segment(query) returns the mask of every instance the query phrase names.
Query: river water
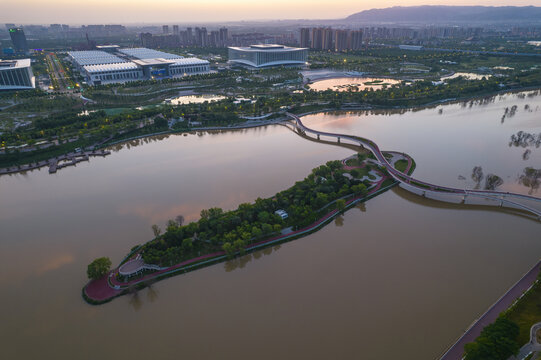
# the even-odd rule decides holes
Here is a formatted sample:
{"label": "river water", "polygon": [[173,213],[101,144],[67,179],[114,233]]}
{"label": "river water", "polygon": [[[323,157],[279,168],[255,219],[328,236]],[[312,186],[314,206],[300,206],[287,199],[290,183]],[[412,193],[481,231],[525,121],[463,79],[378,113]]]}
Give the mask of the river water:
{"label": "river water", "polygon": [[[161,281],[135,295],[125,296],[101,306],[89,306],[80,298],[87,264],[97,256],[108,256],[117,264],[131,247],[150,239],[152,223],[161,225],[178,214],[195,221],[201,209],[216,206],[228,209],[287,188],[319,164],[351,155],[352,150],[308,141],[280,126],[221,133],[165,136],[118,145],[111,156],[64,169],[50,176],[45,169],[22,175],[0,177],[0,298],[2,358],[8,359],[183,358],[191,359],[362,358],[434,359],[527,270],[541,255],[540,223],[501,211],[446,204],[412,195],[400,189],[391,190],[350,211],[313,235],[232,261]],[[404,151],[416,158],[416,177],[446,185],[475,187],[469,176],[474,165],[503,178],[502,188],[527,193],[531,191],[516,180],[526,165],[541,168],[541,148],[509,147],[510,136],[520,131],[541,133],[541,96],[507,95],[470,104],[453,104],[415,111],[307,115],[307,126],[365,136],[377,142],[382,149]],[[518,108],[501,122],[505,108]],[[532,151],[525,161],[522,157],[527,148]]]}
{"label": "river water", "polygon": [[338,78],[334,78],[315,81],[309,85],[310,89],[318,91],[332,90],[337,91],[348,91],[350,88],[355,91],[362,91],[368,89],[380,90],[384,86],[388,86],[401,83],[400,81],[395,79],[383,78],[361,77],[340,77]]}

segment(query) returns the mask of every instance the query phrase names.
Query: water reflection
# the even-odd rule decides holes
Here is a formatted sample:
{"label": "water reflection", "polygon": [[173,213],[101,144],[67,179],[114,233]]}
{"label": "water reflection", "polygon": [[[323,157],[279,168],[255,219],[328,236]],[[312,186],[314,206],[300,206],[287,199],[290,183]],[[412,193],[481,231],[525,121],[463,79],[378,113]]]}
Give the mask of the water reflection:
{"label": "water reflection", "polygon": [[174,98],[165,99],[165,103],[169,103],[175,105],[188,104],[193,103],[197,103],[212,102],[225,99],[225,97],[217,95],[207,94],[203,94],[199,95],[185,95]]}
{"label": "water reflection", "polygon": [[[375,141],[381,149],[404,151],[415,159],[417,166],[414,176],[425,181],[451,187],[464,187],[464,179],[456,176],[461,174],[471,178],[471,169],[475,166],[498,176],[489,178],[494,181],[486,182],[486,171],[478,178],[474,177],[472,186],[476,188],[500,186],[502,191],[518,190],[518,192],[527,193],[517,181],[525,166],[536,167],[541,158],[533,149],[541,145],[540,123],[534,109],[541,108],[540,90],[525,92],[509,93],[425,108],[393,110],[373,110],[324,113],[304,116],[304,122],[310,127],[325,131],[359,135]],[[499,121],[493,121],[502,117],[502,113],[514,120],[500,126]],[[509,147],[497,147],[503,143],[508,143]],[[519,148],[529,147],[532,151],[526,151]],[[527,163],[522,165],[518,163],[517,159]]]}
{"label": "water reflection", "polygon": [[158,299],[159,292],[158,291],[154,286],[150,285],[147,288],[147,297],[150,302],[153,303]]}
{"label": "water reflection", "polygon": [[334,222],[335,226],[342,227],[344,224],[344,216],[342,215],[338,215],[337,217],[336,215]]}
{"label": "water reflection", "polygon": [[362,212],[366,212],[366,204],[365,202],[361,202],[359,203],[354,207],[360,210]]}
{"label": "water reflection", "polygon": [[245,268],[247,264],[254,260],[258,260],[263,256],[267,256],[277,251],[281,248],[281,245],[273,245],[275,246],[265,248],[261,250],[256,251],[252,253],[237,257],[227,261],[224,264],[224,268],[226,272],[231,272],[235,270]]}
{"label": "water reflection", "polygon": [[129,295],[129,303],[136,312],[140,310],[142,306],[142,302],[139,292],[135,291]]}
{"label": "water reflection", "polygon": [[350,77],[340,77],[338,78],[334,78],[316,81],[309,85],[309,88],[316,91],[332,90],[337,91],[353,91],[355,92],[370,89],[377,90],[400,83],[400,80],[385,78]]}
{"label": "water reflection", "polygon": [[409,202],[428,207],[436,209],[449,210],[466,211],[475,212],[482,211],[499,213],[501,212],[523,218],[538,222],[537,217],[533,216],[529,213],[522,210],[503,207],[499,207],[477,204],[466,204],[463,202],[459,203],[455,203],[432,199],[426,197],[420,196],[396,186],[392,190],[396,195]]}

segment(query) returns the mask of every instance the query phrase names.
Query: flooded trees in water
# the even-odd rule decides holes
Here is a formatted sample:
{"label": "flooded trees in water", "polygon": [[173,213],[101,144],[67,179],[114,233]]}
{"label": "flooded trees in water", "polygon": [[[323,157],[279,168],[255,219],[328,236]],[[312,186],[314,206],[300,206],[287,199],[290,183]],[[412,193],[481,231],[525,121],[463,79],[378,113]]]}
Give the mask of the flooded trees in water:
{"label": "flooded trees in water", "polygon": [[506,117],[512,117],[515,115],[518,108],[518,106],[517,105],[513,105],[511,108],[507,107],[505,109],[504,114],[501,119],[501,123],[504,123]]}
{"label": "flooded trees in water", "polygon": [[[489,174],[485,177],[481,166],[475,166],[472,171],[471,179],[476,183],[475,189],[479,189],[484,178],[485,182],[484,189],[487,190],[494,190],[503,184],[503,179],[498,176],[494,174]],[[460,180],[460,175],[459,178]]]}
{"label": "flooded trees in water", "polygon": [[531,147],[539,148],[541,145],[541,133],[537,134],[524,132],[519,130],[516,134],[511,135],[509,146],[512,147],[520,147],[524,148]]}
{"label": "flooded trees in water", "polygon": [[530,188],[529,194],[531,194],[539,188],[541,176],[541,169],[535,169],[531,167],[527,167],[519,177],[519,183],[525,186]]}
{"label": "flooded trees in water", "polygon": [[151,227],[154,236],[155,238],[159,237],[160,233],[161,235],[161,230],[159,226],[155,224]]}
{"label": "flooded trees in water", "polygon": [[503,184],[503,180],[498,176],[493,174],[490,174],[486,176],[484,189],[487,190],[495,190],[495,189]]}
{"label": "flooded trees in water", "polygon": [[475,166],[472,171],[472,175],[471,176],[472,180],[476,183],[476,187],[474,188],[478,189],[482,180],[484,179],[484,175],[483,172],[482,167],[478,166]]}
{"label": "flooded trees in water", "polygon": [[185,220],[183,216],[184,215],[178,215],[175,219],[175,220],[178,225],[178,226],[182,226],[184,224],[184,220]]}

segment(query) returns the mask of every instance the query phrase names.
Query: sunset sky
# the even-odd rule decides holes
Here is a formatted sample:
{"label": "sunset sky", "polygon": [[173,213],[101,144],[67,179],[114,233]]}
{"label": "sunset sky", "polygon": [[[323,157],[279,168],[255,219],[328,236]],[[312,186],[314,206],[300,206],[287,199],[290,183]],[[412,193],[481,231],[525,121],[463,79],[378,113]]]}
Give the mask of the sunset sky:
{"label": "sunset sky", "polygon": [[65,23],[69,24],[108,23],[171,23],[194,22],[214,22],[244,20],[283,19],[322,19],[341,18],[356,12],[376,7],[381,8],[393,6],[429,5],[486,5],[497,6],[508,5],[521,6],[532,5],[541,6],[541,0],[430,0],[430,2],[419,0],[381,0],[376,2],[371,0],[277,0],[268,1],[246,0],[88,0],[81,1],[66,0],[20,0],[16,1],[6,1],[1,5],[0,22],[21,24],[30,23]]}

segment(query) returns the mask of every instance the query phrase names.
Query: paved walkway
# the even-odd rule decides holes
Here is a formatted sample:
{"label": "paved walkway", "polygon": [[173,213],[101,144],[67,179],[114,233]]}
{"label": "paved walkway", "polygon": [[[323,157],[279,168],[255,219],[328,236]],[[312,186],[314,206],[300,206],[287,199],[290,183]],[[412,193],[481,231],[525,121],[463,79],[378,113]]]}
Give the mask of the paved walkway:
{"label": "paved walkway", "polygon": [[533,285],[540,271],[541,263],[540,259],[531,270],[527,273],[485,312],[449,349],[439,360],[458,360],[462,359],[464,351],[464,345],[475,340],[480,334],[483,328],[496,320],[500,313],[507,309],[528,289]]}

